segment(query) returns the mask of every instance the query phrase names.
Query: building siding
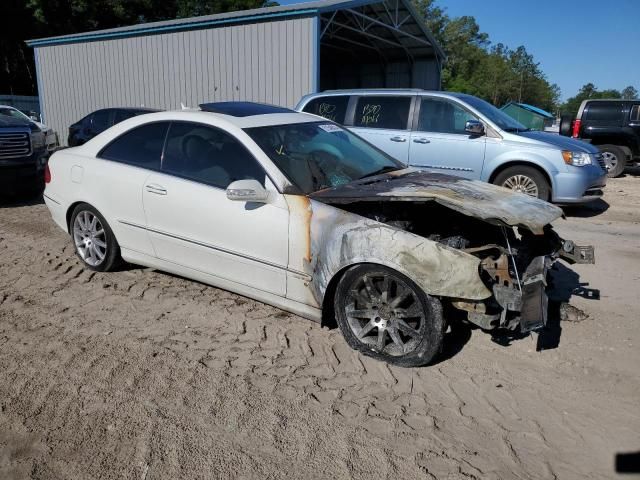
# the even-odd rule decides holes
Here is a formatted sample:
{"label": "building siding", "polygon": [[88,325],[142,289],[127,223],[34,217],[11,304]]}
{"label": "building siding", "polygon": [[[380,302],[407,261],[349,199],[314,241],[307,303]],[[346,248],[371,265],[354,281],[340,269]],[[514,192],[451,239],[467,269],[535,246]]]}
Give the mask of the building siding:
{"label": "building siding", "polygon": [[192,108],[203,102],[235,100],[257,101],[293,107],[303,95],[313,92],[316,85],[316,60],[315,18],[311,17],[118,39],[40,47],[35,48],[41,82],[40,97],[46,123],[58,132],[62,143],[66,145],[68,126],[100,107],[141,106],[163,109],[178,109],[182,103]]}

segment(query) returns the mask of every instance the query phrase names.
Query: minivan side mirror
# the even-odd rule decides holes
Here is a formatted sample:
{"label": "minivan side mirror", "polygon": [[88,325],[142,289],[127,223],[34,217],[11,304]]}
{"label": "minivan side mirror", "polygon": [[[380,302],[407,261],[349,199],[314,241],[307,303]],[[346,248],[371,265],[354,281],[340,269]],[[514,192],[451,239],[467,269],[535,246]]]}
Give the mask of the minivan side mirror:
{"label": "minivan side mirror", "polygon": [[481,121],[475,120],[468,120],[465,125],[465,132],[471,135],[480,136],[485,134],[485,130],[484,126]]}
{"label": "minivan side mirror", "polygon": [[226,195],[229,200],[260,203],[266,203],[268,199],[268,192],[256,179],[246,179],[244,180],[237,180],[228,185],[226,191]]}

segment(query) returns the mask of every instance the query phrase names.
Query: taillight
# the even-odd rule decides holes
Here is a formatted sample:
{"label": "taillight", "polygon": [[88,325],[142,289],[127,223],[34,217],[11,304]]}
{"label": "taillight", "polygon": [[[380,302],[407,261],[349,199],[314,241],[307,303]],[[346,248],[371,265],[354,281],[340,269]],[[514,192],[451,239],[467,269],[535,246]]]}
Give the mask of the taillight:
{"label": "taillight", "polygon": [[51,174],[48,163],[45,167],[44,176],[44,180],[46,184],[50,183],[51,181]]}
{"label": "taillight", "polygon": [[580,119],[575,119],[572,125],[572,137],[574,138],[578,138],[580,133],[581,121]]}

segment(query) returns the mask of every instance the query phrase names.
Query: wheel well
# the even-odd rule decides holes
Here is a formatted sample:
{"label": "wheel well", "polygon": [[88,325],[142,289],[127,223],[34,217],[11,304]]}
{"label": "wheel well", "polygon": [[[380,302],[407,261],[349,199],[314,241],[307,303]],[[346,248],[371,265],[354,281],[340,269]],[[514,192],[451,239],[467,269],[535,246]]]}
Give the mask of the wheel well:
{"label": "wheel well", "polygon": [[355,264],[352,264],[345,267],[338,271],[331,279],[327,287],[323,298],[321,326],[325,326],[331,329],[338,327],[337,322],[335,317],[334,302],[335,295],[338,283],[347,270],[358,265],[362,265],[362,263]]}
{"label": "wheel well", "polygon": [[537,165],[530,162],[524,161],[511,161],[501,165],[493,171],[488,181],[489,183],[493,183],[496,177],[502,172],[508,168],[516,166],[525,166],[534,169],[538,171],[544,176],[548,183],[551,191],[552,192],[553,187],[551,179],[547,172],[542,168]]}
{"label": "wheel well", "polygon": [[66,220],[67,232],[71,234],[71,224],[70,226],[71,218],[73,212],[77,206],[86,202],[79,201],[72,204],[71,204],[66,213]]}

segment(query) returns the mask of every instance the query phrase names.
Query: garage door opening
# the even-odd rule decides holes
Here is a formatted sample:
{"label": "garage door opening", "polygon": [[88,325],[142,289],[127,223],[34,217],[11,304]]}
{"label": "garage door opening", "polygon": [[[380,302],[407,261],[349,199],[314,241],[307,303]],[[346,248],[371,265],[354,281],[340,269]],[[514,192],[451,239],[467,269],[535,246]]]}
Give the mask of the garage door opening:
{"label": "garage door opening", "polygon": [[388,0],[352,8],[345,8],[320,14],[320,90],[355,88],[421,88],[433,90],[440,90],[440,67],[444,54],[411,6],[402,0]]}

